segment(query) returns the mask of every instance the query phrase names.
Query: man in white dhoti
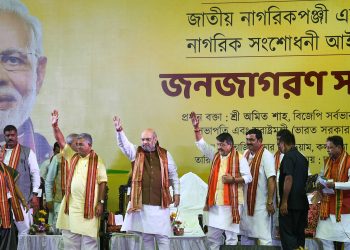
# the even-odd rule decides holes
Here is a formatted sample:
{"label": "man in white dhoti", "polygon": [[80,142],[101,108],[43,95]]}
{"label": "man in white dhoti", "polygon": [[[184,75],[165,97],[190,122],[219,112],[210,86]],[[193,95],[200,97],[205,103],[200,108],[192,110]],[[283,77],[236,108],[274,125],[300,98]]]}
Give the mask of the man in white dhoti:
{"label": "man in white dhoti", "polygon": [[123,130],[120,118],[116,116],[113,118],[116,131],[116,137],[119,147],[132,163],[131,200],[128,205],[127,211],[124,222],[122,226],[122,231],[134,232],[142,235],[145,249],[148,250],[155,249],[154,242],[156,239],[159,250],[170,250],[170,244],[169,236],[171,236],[170,212],[169,207],[171,200],[171,196],[169,190],[169,182],[172,182],[174,193],[174,205],[178,206],[180,201],[179,188],[179,182],[176,165],[170,153],[159,146],[157,136],[153,129],[147,129],[141,133],[141,137],[142,145],[138,147],[129,142]]}
{"label": "man in white dhoti", "polygon": [[234,147],[233,138],[229,133],[223,133],[216,137],[218,150],[216,151],[214,147],[206,143],[203,139],[199,125],[199,120],[196,114],[192,111],[191,119],[194,130],[197,148],[212,161],[208,183],[208,191],[204,210],[208,212],[208,232],[207,234],[210,250],[218,250],[223,243],[222,234],[225,233],[226,237],[225,245],[237,245],[238,240],[240,217],[240,209],[243,203],[242,185],[249,183],[252,179],[249,169],[248,163],[246,159],[240,155]]}
{"label": "man in white dhoti", "polygon": [[274,196],[276,188],[276,175],[274,157],[272,153],[265,149],[262,143],[262,132],[258,129],[251,129],[246,134],[246,144],[248,149],[244,153],[244,157],[248,160],[251,174],[252,176],[252,182],[244,187],[244,196],[245,202],[240,226],[241,234],[241,245],[255,245],[258,239],[260,245],[272,245],[272,235],[271,231],[272,227],[272,216],[275,212],[274,205]]}
{"label": "man in white dhoti", "polygon": [[64,248],[70,250],[74,249],[79,250],[98,249],[98,243],[97,239],[100,223],[100,218],[103,212],[103,208],[107,178],[106,169],[100,157],[96,154],[92,148],[92,139],[90,135],[85,133],[81,134],[77,137],[76,144],[77,153],[66,143],[63,135],[58,126],[58,112],[55,110],[52,114],[52,126],[56,140],[63,149],[62,153],[65,159],[69,162],[68,167],[65,189],[65,194],[62,201],[56,225],[62,232],[64,244]]}
{"label": "man in white dhoti", "polygon": [[350,177],[350,155],[344,150],[343,138],[339,136],[331,136],[327,138],[326,147],[329,156],[325,161],[324,175],[328,180],[327,184],[328,188],[334,189],[334,194],[324,193],[321,203],[320,214],[320,219],[316,231],[316,238],[318,238],[322,241],[324,249],[330,250],[334,249],[333,241],[344,242],[344,250],[350,250]]}

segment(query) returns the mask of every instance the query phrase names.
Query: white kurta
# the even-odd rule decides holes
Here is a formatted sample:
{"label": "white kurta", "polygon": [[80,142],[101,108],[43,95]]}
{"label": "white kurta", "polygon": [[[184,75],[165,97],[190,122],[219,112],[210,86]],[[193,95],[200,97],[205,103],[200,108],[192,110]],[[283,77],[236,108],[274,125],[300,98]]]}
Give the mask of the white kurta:
{"label": "white kurta", "polygon": [[[126,213],[124,221],[122,227],[121,231],[133,231],[150,234],[156,234],[160,235],[171,236],[170,212],[169,208],[161,208],[161,206],[143,205],[141,210],[134,212],[130,213]],[[136,156],[136,152],[137,146],[129,142],[124,132],[122,131],[116,133],[117,142],[119,147],[124,154],[128,157],[130,161],[134,161]],[[180,194],[179,185],[179,180],[177,172],[177,167],[170,153],[167,150],[168,166],[169,180],[171,180],[173,186],[174,194]],[[130,204],[129,202],[127,210],[129,209]]]}
{"label": "white kurta", "polygon": [[[247,213],[248,211],[246,204],[248,184],[244,186],[244,193],[245,205],[242,212],[240,228],[241,230],[241,234],[249,237],[261,239],[271,239],[271,218],[268,214],[266,207],[266,205],[268,194],[268,189],[267,182],[268,178],[272,176],[276,176],[275,169],[274,160],[274,156],[266,148],[264,150],[259,170],[258,182],[257,187],[254,215],[249,217]],[[251,162],[254,156],[250,154],[248,162]]]}
{"label": "white kurta", "polygon": [[[83,158],[81,156],[76,166],[72,180],[71,187],[71,191],[69,203],[69,215],[64,213],[66,201],[66,196],[63,198],[58,216],[56,227],[60,229],[68,230],[72,233],[79,234],[87,236],[96,238],[98,235],[100,218],[95,216],[93,219],[84,219],[84,211],[86,188],[87,181],[88,165],[89,155]],[[94,204],[94,213],[98,200],[98,196],[99,184],[103,182],[107,182],[107,177],[105,165],[103,163],[99,158],[98,160],[95,189]],[[70,162],[70,159],[75,153],[70,147],[66,145],[63,152],[66,159]]]}
{"label": "white kurta", "polygon": [[[124,222],[122,226],[121,231],[131,231],[140,232],[148,234],[153,234],[164,235],[169,237],[171,236],[170,209],[168,208],[164,209],[159,206],[147,205],[143,205],[141,210],[134,212],[130,213],[126,213],[125,216]],[[130,201],[127,208],[128,211],[130,205]]]}
{"label": "white kurta", "polygon": [[[239,225],[232,222],[233,218],[232,217],[232,211],[230,206],[220,205],[215,205],[210,208],[208,212],[207,225],[211,227],[233,232],[238,233],[240,232]],[[196,142],[198,149],[207,157],[212,161],[216,153],[216,151],[214,147],[206,143],[203,138]],[[246,159],[240,155],[240,173],[242,178],[244,179],[245,183],[249,183],[252,179],[248,163]],[[218,176],[218,181],[222,181],[221,176]]]}
{"label": "white kurta", "polygon": [[[319,220],[316,231],[316,238],[333,241],[344,242],[350,242],[350,214],[341,214],[341,222],[336,222],[335,214],[331,214],[329,218],[325,220]],[[349,178],[347,182],[335,182],[335,189],[344,190],[350,190],[350,169],[348,173]]]}

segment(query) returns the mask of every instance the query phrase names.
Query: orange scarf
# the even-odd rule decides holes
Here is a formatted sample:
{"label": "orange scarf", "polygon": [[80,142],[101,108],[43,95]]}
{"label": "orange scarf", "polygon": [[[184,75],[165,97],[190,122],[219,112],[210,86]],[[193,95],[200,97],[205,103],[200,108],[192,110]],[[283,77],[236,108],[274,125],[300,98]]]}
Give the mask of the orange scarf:
{"label": "orange scarf", "polygon": [[12,196],[11,201],[12,209],[15,216],[15,220],[18,221],[23,221],[24,219],[21,207],[18,200],[17,195],[15,191],[15,184],[11,174],[9,172],[6,165],[5,164],[1,162],[0,165],[1,165],[0,174],[0,211],[1,225],[3,228],[7,228],[7,229],[11,227],[11,223],[10,216],[12,216],[9,211],[9,205],[7,197],[7,188],[5,187],[8,187],[11,195]]}
{"label": "orange scarf", "polygon": [[[8,166],[12,168],[17,169],[20,157],[21,149],[20,145],[18,142],[17,145],[12,149],[11,156],[9,161]],[[5,150],[6,147],[7,149],[7,145],[5,144],[2,149],[3,153]]]}
{"label": "orange scarf", "polygon": [[[261,146],[254,156],[253,160],[249,163],[251,173],[252,177],[252,182],[248,184],[247,195],[248,216],[253,216],[254,214],[256,198],[256,193],[258,181],[259,171],[260,166],[264,150],[264,146],[262,144]],[[245,155],[246,156],[248,162],[250,152],[248,149]]]}
{"label": "orange scarf", "polygon": [[[142,208],[142,183],[144,163],[145,154],[142,147],[138,147],[135,160],[133,164],[132,173],[132,178],[131,197],[130,201],[131,205],[129,211],[127,212],[139,210]],[[161,195],[161,208],[168,208],[171,202],[171,197],[169,189],[168,163],[167,155],[167,151],[157,145],[156,149],[160,160],[162,184]]]}
{"label": "orange scarf", "polygon": [[[344,149],[343,151],[339,157],[340,159],[339,164],[337,168],[338,169],[337,174],[336,176],[331,176],[331,169],[332,161],[331,157],[326,159],[325,168],[325,176],[328,180],[329,179],[333,178],[334,182],[345,182],[349,179],[348,178],[347,164],[349,160],[349,156]],[[343,191],[341,190],[337,190],[336,188],[335,193],[335,201],[336,221],[339,222],[341,221],[342,208],[343,198]],[[330,214],[330,199],[329,195],[323,195],[322,202],[321,200],[320,215],[320,219],[324,220],[328,218]]]}
{"label": "orange scarf", "polygon": [[[84,219],[94,219],[94,204],[95,190],[97,171],[98,160],[98,156],[92,149],[89,155],[88,168],[86,187],[85,201],[84,210]],[[65,194],[66,196],[66,200],[65,213],[69,215],[69,198],[71,191],[71,184],[76,166],[80,158],[79,153],[75,153],[71,159],[70,164],[70,169],[68,175],[66,190]]]}
{"label": "orange scarf", "polygon": [[[60,163],[60,167],[61,173],[60,171],[61,183],[60,182],[61,187],[62,197],[64,196],[66,187],[66,184],[68,176],[66,173],[68,173],[68,162],[64,157],[62,154]],[[57,190],[56,189],[56,179],[54,180],[53,191],[54,197],[55,195]],[[52,156],[50,161],[51,163],[51,161],[54,156]]]}
{"label": "orange scarf", "polygon": [[277,176],[278,169],[279,171],[280,163],[281,152],[279,150],[275,153],[274,157],[275,161],[275,170]]}
{"label": "orange scarf", "polygon": [[[218,175],[220,167],[220,160],[221,162],[220,154],[217,152],[214,157],[212,164],[208,182],[208,190],[206,200],[206,204],[209,208],[215,204],[215,196],[218,179]],[[224,184],[224,205],[230,205],[232,209],[232,213],[233,223],[239,224],[240,220],[238,205],[238,183],[232,184]],[[239,154],[233,147],[228,159],[226,173],[233,176],[235,178],[241,177],[240,173],[239,162]]]}
{"label": "orange scarf", "polygon": [[64,195],[66,189],[66,185],[68,177],[68,172],[69,174],[68,167],[68,162],[64,157],[62,154],[60,167],[61,169],[61,185],[62,195]]}

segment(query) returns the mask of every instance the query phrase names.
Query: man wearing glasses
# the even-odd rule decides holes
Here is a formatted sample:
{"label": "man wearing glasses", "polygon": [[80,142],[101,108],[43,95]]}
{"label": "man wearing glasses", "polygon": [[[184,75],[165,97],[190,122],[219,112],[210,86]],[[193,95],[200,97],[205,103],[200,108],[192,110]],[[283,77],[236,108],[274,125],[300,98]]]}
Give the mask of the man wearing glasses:
{"label": "man wearing glasses", "polygon": [[243,195],[242,186],[251,182],[252,178],[247,160],[234,148],[234,144],[232,136],[228,133],[223,133],[217,136],[217,153],[214,147],[206,143],[203,138],[199,124],[199,118],[193,111],[190,116],[194,130],[196,141],[196,145],[201,152],[212,161],[208,183],[208,191],[204,211],[208,211],[208,231],[207,235],[209,243],[210,250],[219,250],[221,245],[224,243],[222,234],[225,232],[226,237],[225,241],[226,245],[237,245],[238,241],[237,235],[240,233],[239,222],[240,224],[240,211],[243,204]]}
{"label": "man wearing glasses", "polygon": [[[45,73],[47,58],[42,55],[41,27],[39,21],[34,17],[29,15],[27,8],[17,0],[1,0],[0,3],[0,98],[0,131],[8,124],[12,124],[18,128],[18,139],[20,144],[29,147],[36,153],[39,163],[48,158],[51,151],[50,146],[44,137],[34,132],[33,126],[29,116],[35,102],[36,97],[42,85]],[[0,142],[4,140],[3,135],[0,135]]]}

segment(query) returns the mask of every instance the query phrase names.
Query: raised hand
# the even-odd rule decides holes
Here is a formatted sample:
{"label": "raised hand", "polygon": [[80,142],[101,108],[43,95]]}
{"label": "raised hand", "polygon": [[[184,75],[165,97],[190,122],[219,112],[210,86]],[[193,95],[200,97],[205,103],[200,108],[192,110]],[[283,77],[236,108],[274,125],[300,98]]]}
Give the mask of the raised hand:
{"label": "raised hand", "polygon": [[53,110],[53,112],[51,114],[51,118],[52,126],[57,126],[58,124],[59,115],[57,110]]}
{"label": "raised hand", "polygon": [[113,119],[114,124],[116,131],[121,131],[123,129],[122,126],[121,120],[118,116],[114,116]]}
{"label": "raised hand", "polygon": [[199,127],[199,120],[195,112],[191,112],[190,115],[190,119],[191,117],[192,124],[195,129],[198,129]]}

